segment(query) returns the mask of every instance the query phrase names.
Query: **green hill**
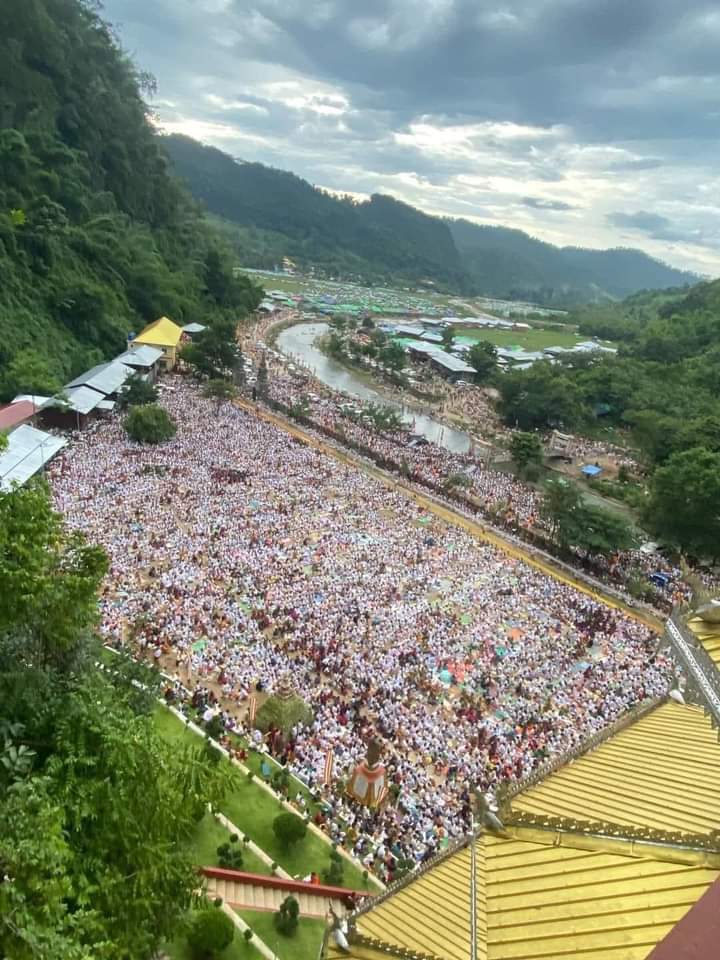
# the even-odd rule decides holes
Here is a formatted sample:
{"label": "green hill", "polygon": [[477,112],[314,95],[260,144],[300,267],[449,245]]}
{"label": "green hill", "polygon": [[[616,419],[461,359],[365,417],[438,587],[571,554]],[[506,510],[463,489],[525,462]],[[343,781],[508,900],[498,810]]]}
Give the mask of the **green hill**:
{"label": "green hill", "polygon": [[142,98],[148,82],[131,64],[91,5],[74,0],[6,0],[0,7],[0,334],[0,399],[22,389],[43,391],[64,382],[83,369],[124,348],[127,333],[164,313],[183,323],[225,311],[241,313],[255,305],[259,292],[245,280],[228,283],[221,303],[205,285],[206,259],[213,256],[227,273],[231,265],[221,236],[209,227],[190,198],[170,174]]}
{"label": "green hill", "polygon": [[696,275],[673,269],[637,250],[616,249],[603,251],[556,247],[516,230],[433,217],[388,196],[375,195],[363,202],[326,193],[291,173],[240,160],[183,136],[167,136],[163,143],[174,166],[193,194],[214,216],[223,218],[228,235],[245,264],[269,269],[286,256],[334,275],[384,281],[432,282],[455,292],[519,298],[559,305],[618,299],[639,290],[683,285],[697,281]]}

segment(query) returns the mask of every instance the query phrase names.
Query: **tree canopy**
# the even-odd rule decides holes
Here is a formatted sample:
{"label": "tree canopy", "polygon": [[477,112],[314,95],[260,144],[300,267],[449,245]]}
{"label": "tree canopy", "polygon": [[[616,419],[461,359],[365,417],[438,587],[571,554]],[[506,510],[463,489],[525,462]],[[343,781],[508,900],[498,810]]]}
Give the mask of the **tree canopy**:
{"label": "tree canopy", "polygon": [[149,960],[163,939],[173,934],[177,922],[192,901],[197,882],[189,851],[189,837],[208,802],[218,803],[228,788],[231,767],[215,763],[205,744],[180,748],[168,744],[156,731],[147,698],[136,686],[134,670],[98,671],[99,648],[94,633],[97,616],[97,592],[108,565],[101,550],[65,529],[61,518],[52,510],[45,485],[38,483],[0,495],[0,758],[0,955],[15,960],[34,960],[37,956],[75,960]]}
{"label": "tree canopy", "polygon": [[171,439],[176,434],[176,425],[174,421],[164,408],[156,404],[146,404],[132,407],[125,419],[123,425],[129,437],[137,442],[144,443],[157,444]]}
{"label": "tree canopy", "polygon": [[168,172],[163,148],[149,120],[143,95],[152,90],[152,80],[138,71],[120,48],[112,30],[100,17],[94,4],[82,0],[7,0],[0,11],[0,204],[0,314],[0,401],[19,392],[51,394],[76,374],[124,349],[127,334],[166,313],[184,322],[216,313],[237,319],[257,305],[261,292],[246,278],[232,276],[230,248],[223,236],[200,215],[196,205]]}

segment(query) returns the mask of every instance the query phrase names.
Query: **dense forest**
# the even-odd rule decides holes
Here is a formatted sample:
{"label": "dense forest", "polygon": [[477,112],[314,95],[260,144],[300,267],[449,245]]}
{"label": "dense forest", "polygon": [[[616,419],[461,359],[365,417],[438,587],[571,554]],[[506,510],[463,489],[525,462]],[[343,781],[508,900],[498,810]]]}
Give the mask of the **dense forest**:
{"label": "dense forest", "polygon": [[330,275],[385,282],[401,279],[411,282],[430,281],[458,293],[518,298],[559,306],[621,298],[639,290],[683,285],[697,281],[694,275],[675,270],[637,250],[621,249],[602,251],[555,247],[519,231],[433,217],[387,196],[373,194],[367,202],[335,196],[318,189],[293,174],[256,163],[242,162],[184,136],[167,136],[163,142],[177,172],[214,217],[222,218],[227,235],[245,265],[271,269],[287,255],[306,267],[320,268]]}
{"label": "dense forest", "polygon": [[148,120],[143,95],[151,91],[151,81],[136,71],[95,11],[95,4],[82,0],[6,0],[0,6],[0,334],[0,400],[20,391],[50,391],[91,365],[123,349],[127,334],[163,314],[183,323],[226,313],[240,314],[255,306],[259,293],[247,280],[232,281],[232,261],[224,238],[199,214],[197,206],[168,172],[166,157]]}
{"label": "dense forest", "polygon": [[544,428],[561,423],[566,428],[593,433],[601,423],[621,430],[638,450],[649,474],[649,495],[641,506],[646,527],[667,543],[677,545],[697,557],[718,558],[720,538],[720,280],[689,289],[638,294],[619,304],[579,308],[567,318],[585,333],[619,340],[619,353],[598,358],[570,355],[559,363],[539,362],[528,370],[508,372],[497,378],[505,420],[524,429]]}

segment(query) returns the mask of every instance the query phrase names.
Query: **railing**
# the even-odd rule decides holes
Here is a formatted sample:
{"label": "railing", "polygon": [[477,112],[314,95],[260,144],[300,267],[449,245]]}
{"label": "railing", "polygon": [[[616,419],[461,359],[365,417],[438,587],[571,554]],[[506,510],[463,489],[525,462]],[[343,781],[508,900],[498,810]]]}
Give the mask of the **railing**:
{"label": "railing", "polygon": [[702,705],[709,714],[714,725],[720,730],[720,673],[703,646],[686,626],[681,610],[677,609],[672,614],[666,625],[666,633],[676,657],[686,672],[690,694],[697,695]]}
{"label": "railing", "polygon": [[370,897],[370,893],[347,888],[263,875],[214,867],[202,867],[199,872],[204,876],[209,878],[253,886],[286,891],[292,893],[301,893],[311,896],[323,897],[355,903],[361,899]]}

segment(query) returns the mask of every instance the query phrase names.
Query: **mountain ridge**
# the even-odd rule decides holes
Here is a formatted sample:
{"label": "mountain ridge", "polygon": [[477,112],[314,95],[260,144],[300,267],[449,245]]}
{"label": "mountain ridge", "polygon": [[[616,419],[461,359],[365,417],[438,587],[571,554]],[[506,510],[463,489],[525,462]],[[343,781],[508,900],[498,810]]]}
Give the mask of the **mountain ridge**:
{"label": "mountain ridge", "polygon": [[362,201],[315,186],[293,173],[235,157],[179,134],[160,137],[173,168],[194,196],[215,216],[223,218],[239,254],[252,266],[272,267],[285,256],[336,275],[386,282],[398,278],[416,282],[429,281],[456,292],[522,299],[557,305],[620,299],[641,290],[691,285],[701,279],[697,275],[671,267],[639,250],[621,247],[598,250],[571,246],[559,247],[514,228],[478,224],[471,221],[433,216],[386,194],[374,194]]}

